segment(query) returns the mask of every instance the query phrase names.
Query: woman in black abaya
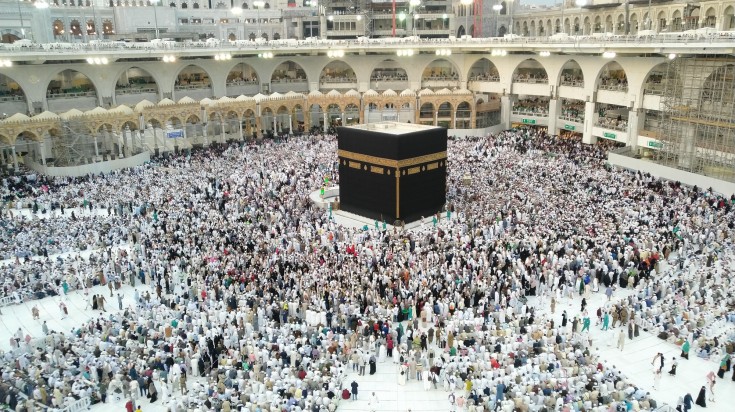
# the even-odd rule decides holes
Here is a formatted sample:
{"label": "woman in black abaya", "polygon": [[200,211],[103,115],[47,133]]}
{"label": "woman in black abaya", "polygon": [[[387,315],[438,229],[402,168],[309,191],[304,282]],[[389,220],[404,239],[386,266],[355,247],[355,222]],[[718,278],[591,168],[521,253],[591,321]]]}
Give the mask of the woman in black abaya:
{"label": "woman in black abaya", "polygon": [[706,407],[706,390],[705,386],[702,386],[696,399],[695,404],[701,407]]}
{"label": "woman in black abaya", "polygon": [[375,374],[376,370],[376,360],[375,356],[371,356],[369,360],[369,374],[371,375]]}

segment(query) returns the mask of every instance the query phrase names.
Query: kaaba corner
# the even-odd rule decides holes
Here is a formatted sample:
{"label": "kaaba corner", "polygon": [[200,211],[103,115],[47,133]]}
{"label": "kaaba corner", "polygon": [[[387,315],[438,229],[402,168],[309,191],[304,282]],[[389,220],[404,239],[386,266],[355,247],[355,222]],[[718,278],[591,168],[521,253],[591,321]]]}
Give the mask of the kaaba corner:
{"label": "kaaba corner", "polygon": [[346,211],[381,221],[409,223],[441,211],[444,207],[446,200],[447,168],[447,128],[395,122],[381,122],[370,124],[337,128],[340,184],[340,208]]}

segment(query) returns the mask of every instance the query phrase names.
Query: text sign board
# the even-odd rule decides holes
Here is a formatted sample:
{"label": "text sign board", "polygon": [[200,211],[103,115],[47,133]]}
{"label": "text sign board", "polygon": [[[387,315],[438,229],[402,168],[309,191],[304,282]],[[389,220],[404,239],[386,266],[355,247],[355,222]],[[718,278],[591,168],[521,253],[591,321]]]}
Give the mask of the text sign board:
{"label": "text sign board", "polygon": [[166,137],[169,138],[183,138],[183,130],[179,130],[172,130],[166,131]]}

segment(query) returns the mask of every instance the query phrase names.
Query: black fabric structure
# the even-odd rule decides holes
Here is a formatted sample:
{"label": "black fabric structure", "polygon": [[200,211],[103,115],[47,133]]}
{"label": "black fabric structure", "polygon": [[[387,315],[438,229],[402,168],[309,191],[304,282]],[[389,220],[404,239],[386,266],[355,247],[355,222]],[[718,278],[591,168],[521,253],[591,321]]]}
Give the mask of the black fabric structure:
{"label": "black fabric structure", "polygon": [[393,224],[397,221],[408,223],[442,210],[446,201],[447,151],[447,130],[443,128],[396,124],[394,128],[337,127],[340,183],[340,206],[343,210],[363,216]]}

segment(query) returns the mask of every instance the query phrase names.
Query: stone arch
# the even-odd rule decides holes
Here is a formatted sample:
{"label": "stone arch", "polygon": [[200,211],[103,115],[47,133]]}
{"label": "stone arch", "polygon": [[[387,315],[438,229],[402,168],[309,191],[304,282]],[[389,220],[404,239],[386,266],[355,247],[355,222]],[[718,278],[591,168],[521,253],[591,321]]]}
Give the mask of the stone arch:
{"label": "stone arch", "polygon": [[52,32],[54,37],[61,36],[65,34],[65,25],[61,19],[56,19],[52,24]]}
{"label": "stone arch", "polygon": [[120,125],[120,131],[122,131],[126,130],[126,126],[129,130],[133,131],[134,130],[138,130],[138,124],[135,122],[129,120],[124,122]]}
{"label": "stone arch", "polygon": [[456,108],[454,113],[455,121],[455,127],[462,129],[468,129],[473,127],[472,122],[472,104],[468,101],[461,101],[456,103]]}
{"label": "stone arch", "polygon": [[728,31],[735,29],[735,7],[731,5],[727,7],[724,11],[723,16],[724,20],[723,21],[723,29]]}
{"label": "stone arch", "polygon": [[249,137],[253,136],[253,131],[257,129],[257,118],[254,110],[250,109],[247,109],[243,112],[242,119],[244,130],[243,134]]}
{"label": "stone arch", "polygon": [[488,59],[483,57],[484,58],[477,59],[471,66],[468,72],[467,77],[468,81],[478,80],[483,81],[500,81],[499,73],[498,69],[493,62]]}
{"label": "stone arch", "polygon": [[316,103],[312,103],[307,109],[308,123],[312,129],[317,128],[320,130],[323,130],[324,114],[324,110],[321,105]]}
{"label": "stone arch", "polygon": [[[4,106],[4,102],[10,102],[15,101],[22,102],[23,110],[24,113],[27,109],[27,104],[26,106],[27,97],[25,91],[17,81],[6,74],[0,73],[0,106]],[[3,112],[9,112],[8,110]]]}
{"label": "stone arch", "polygon": [[85,93],[94,92],[94,96],[96,97],[99,89],[90,76],[82,71],[73,69],[63,69],[51,76],[46,87],[47,95],[79,93]]}
{"label": "stone arch", "polygon": [[637,13],[632,13],[630,14],[629,27],[629,33],[632,34],[636,34],[639,29],[639,17]]}
{"label": "stone arch", "polygon": [[530,23],[530,28],[531,36],[535,36],[537,35],[536,28],[536,22],[532,20]]}
{"label": "stone arch", "polygon": [[456,65],[451,60],[445,59],[433,59],[423,67],[421,81],[437,79],[444,80],[459,80],[459,71]]}
{"label": "stone arch", "polygon": [[95,132],[98,133],[105,132],[103,131],[111,132],[115,129],[113,125],[108,122],[104,122],[96,126],[96,128]]}
{"label": "stone arch", "polygon": [[[731,62],[720,66],[708,75],[704,81],[701,92],[701,100],[703,106],[709,102],[719,106],[733,102],[733,95],[735,92],[735,62]],[[719,107],[701,107],[704,109],[719,109]]]}
{"label": "stone arch", "polygon": [[184,126],[184,122],[176,115],[171,115],[166,119],[165,123],[168,127],[169,124],[173,129],[180,128]]}
{"label": "stone arch", "polygon": [[344,109],[345,117],[347,118],[343,119],[343,125],[352,125],[360,123],[360,110],[357,104],[353,103],[348,103]]}
{"label": "stone arch", "polygon": [[253,81],[257,83],[260,81],[260,76],[255,68],[249,64],[244,62],[238,62],[229,69],[228,74],[226,81],[228,85],[233,81],[241,80],[248,81]]}
{"label": "stone arch", "polygon": [[656,25],[657,30],[660,31],[666,28],[667,25],[666,12],[664,9],[657,14]]}
{"label": "stone arch", "polygon": [[231,67],[228,72],[225,83],[227,96],[254,95],[260,91],[260,85],[261,77],[257,70],[250,65],[244,62],[238,62]]}
{"label": "stone arch", "polygon": [[211,75],[203,68],[196,64],[187,64],[179,69],[178,73],[172,80],[172,88],[176,89],[185,86],[198,85],[209,87],[211,90],[212,84]]}
{"label": "stone arch", "polygon": [[342,109],[340,105],[336,103],[330,103],[327,107],[326,112],[327,116],[327,120],[329,124],[329,127],[334,127],[343,125],[343,119],[341,118],[342,114]]}
{"label": "stone arch", "polygon": [[605,18],[604,25],[604,32],[610,32],[610,33],[614,32],[614,23],[612,15],[608,14]]}
{"label": "stone arch", "polygon": [[573,33],[577,35],[582,28],[580,24],[580,19],[579,17],[575,17],[574,20]]}
{"label": "stone arch", "polygon": [[598,33],[603,32],[602,19],[600,15],[596,15],[594,19],[593,32]]}
{"label": "stone arch", "polygon": [[17,134],[13,140],[13,144],[19,144],[28,143],[28,141],[34,141],[34,142],[43,140],[34,130],[26,129],[21,131]]}
{"label": "stone arch", "polygon": [[600,69],[596,77],[595,89],[597,90],[601,88],[606,90],[621,91],[627,92],[628,88],[628,83],[627,74],[621,65],[616,61],[610,61]]}
{"label": "stone arch", "polygon": [[582,31],[583,35],[588,35],[591,33],[592,25],[591,20],[589,16],[585,16],[583,24]]}
{"label": "stone arch", "polygon": [[82,26],[79,20],[75,19],[70,22],[70,26],[69,33],[72,36],[76,36],[81,37],[83,33],[82,32]]}
{"label": "stone arch", "polygon": [[714,7],[709,7],[704,14],[704,22],[702,22],[703,27],[712,27],[712,28],[716,27],[717,19],[717,15],[716,11]]}
{"label": "stone arch", "polygon": [[357,83],[357,76],[351,65],[342,60],[333,60],[323,66],[320,72],[319,79],[320,87],[323,83],[325,88],[329,88],[328,84],[334,84]]}
{"label": "stone arch", "polygon": [[557,84],[565,86],[580,87],[584,87],[584,76],[582,68],[576,60],[571,59],[564,63],[564,64],[559,72],[559,77],[557,80]]}
{"label": "stone arch", "polygon": [[129,66],[118,71],[116,75],[115,92],[117,96],[118,93],[125,94],[130,94],[127,90],[141,89],[154,90],[153,92],[157,94],[159,89],[158,82],[155,76],[148,71],[137,66]]}
{"label": "stone arch", "polygon": [[422,103],[419,109],[419,122],[423,124],[432,124],[432,126],[434,122],[435,110],[434,104],[430,102],[422,102]]}
{"label": "stone arch", "polygon": [[625,31],[625,18],[624,14],[620,13],[622,14],[618,14],[616,22],[615,31],[617,33],[624,33]]}
{"label": "stone arch", "polygon": [[446,100],[445,101],[439,102],[436,107],[438,125],[441,125],[445,127],[452,127],[452,121],[454,118],[454,107],[450,101]]}
{"label": "stone arch", "polygon": [[514,69],[512,77],[513,81],[521,80],[534,79],[536,83],[545,83],[542,81],[538,81],[545,79],[548,84],[548,73],[545,67],[537,59],[530,58],[520,62]]}
{"label": "stone arch", "polygon": [[241,118],[239,114],[234,110],[228,110],[225,115],[223,120],[225,131],[232,138],[233,134],[238,140],[240,137],[240,126]]}
{"label": "stone arch", "polygon": [[276,83],[282,81],[291,81],[299,79],[308,82],[308,75],[301,65],[291,60],[286,60],[276,66],[273,70],[270,77],[271,83]]}
{"label": "stone arch", "polygon": [[292,120],[292,126],[295,131],[300,133],[305,131],[306,127],[307,127],[305,113],[302,104],[294,104],[291,110]]}
{"label": "stone arch", "polygon": [[390,76],[397,77],[407,80],[408,78],[406,69],[397,61],[393,59],[384,59],[374,65],[371,71],[370,77],[371,81],[380,77],[386,76]]}
{"label": "stone arch", "polygon": [[646,94],[662,94],[668,82],[674,82],[680,83],[681,81],[678,75],[676,75],[668,70],[669,62],[663,62],[650,69],[646,74],[642,83],[642,89],[639,93]]}

